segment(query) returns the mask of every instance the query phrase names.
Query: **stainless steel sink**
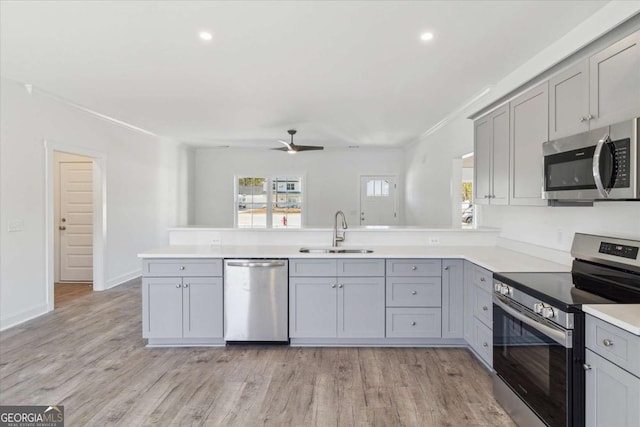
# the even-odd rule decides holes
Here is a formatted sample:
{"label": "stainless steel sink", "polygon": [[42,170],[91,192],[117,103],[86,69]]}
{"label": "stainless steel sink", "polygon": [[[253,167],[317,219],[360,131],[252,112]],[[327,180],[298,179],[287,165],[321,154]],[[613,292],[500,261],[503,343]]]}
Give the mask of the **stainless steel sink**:
{"label": "stainless steel sink", "polygon": [[373,250],[367,249],[361,249],[339,248],[301,248],[300,251],[302,253],[325,253],[325,254],[329,253],[350,254],[360,254],[373,253]]}

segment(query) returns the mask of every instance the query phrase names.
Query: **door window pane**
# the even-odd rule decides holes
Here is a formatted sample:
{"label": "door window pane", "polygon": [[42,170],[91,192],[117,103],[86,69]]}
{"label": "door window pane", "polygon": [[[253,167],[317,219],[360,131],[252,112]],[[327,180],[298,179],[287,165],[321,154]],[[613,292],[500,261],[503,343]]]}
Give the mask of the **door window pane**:
{"label": "door window pane", "polygon": [[367,183],[367,197],[389,197],[389,182],[385,180],[369,180]]}

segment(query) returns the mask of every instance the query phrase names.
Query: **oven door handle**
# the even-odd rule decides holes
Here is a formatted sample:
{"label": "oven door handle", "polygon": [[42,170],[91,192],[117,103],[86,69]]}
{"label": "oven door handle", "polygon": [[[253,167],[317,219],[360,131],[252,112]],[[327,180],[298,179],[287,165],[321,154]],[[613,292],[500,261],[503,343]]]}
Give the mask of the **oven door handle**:
{"label": "oven door handle", "polygon": [[493,303],[502,309],[507,313],[517,319],[534,329],[547,336],[565,348],[572,348],[572,332],[559,329],[539,322],[523,314],[514,308],[506,301],[498,295],[494,294]]}

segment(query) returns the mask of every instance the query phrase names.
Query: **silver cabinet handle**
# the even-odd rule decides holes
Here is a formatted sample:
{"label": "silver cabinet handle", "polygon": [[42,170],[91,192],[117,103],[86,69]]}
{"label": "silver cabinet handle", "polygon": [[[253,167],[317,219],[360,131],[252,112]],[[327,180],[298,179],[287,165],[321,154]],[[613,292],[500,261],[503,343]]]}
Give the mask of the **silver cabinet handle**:
{"label": "silver cabinet handle", "polygon": [[586,362],[584,365],[583,363],[583,368],[586,372],[587,371],[592,369],[591,365],[587,364]]}
{"label": "silver cabinet handle", "polygon": [[338,287],[339,288],[343,288],[343,284],[339,284]]}
{"label": "silver cabinet handle", "polygon": [[488,347],[488,343],[486,342],[484,342],[483,345],[483,347]]}
{"label": "silver cabinet handle", "polygon": [[587,121],[591,120],[595,118],[593,115],[589,114],[586,118]]}
{"label": "silver cabinet handle", "polygon": [[181,284],[176,284],[176,288],[181,288]]}
{"label": "silver cabinet handle", "polygon": [[584,116],[580,118],[580,122],[583,123],[587,121],[587,117],[584,117]]}
{"label": "silver cabinet handle", "polygon": [[414,290],[410,293],[413,295],[416,295],[417,293],[418,292]]}
{"label": "silver cabinet handle", "polygon": [[482,307],[483,311],[488,311],[488,307],[486,306],[484,306]]}
{"label": "silver cabinet handle", "polygon": [[257,262],[253,262],[241,261],[237,262],[233,261],[226,262],[226,266],[235,267],[263,267],[267,268],[276,267],[280,267],[285,266],[285,261],[277,261]]}
{"label": "silver cabinet handle", "polygon": [[480,280],[481,282],[485,282],[486,281],[484,277],[481,277]]}
{"label": "silver cabinet handle", "polygon": [[182,287],[187,288],[189,287],[189,284],[183,284],[185,285]]}
{"label": "silver cabinet handle", "polygon": [[179,269],[181,270],[185,270],[185,266],[180,266]]}
{"label": "silver cabinet handle", "polygon": [[412,268],[410,268],[414,271],[417,270],[417,266],[412,266]]}
{"label": "silver cabinet handle", "polygon": [[411,326],[415,326],[416,324],[415,320],[414,322],[413,320],[411,323]]}
{"label": "silver cabinet handle", "polygon": [[447,266],[443,269],[447,271],[451,268],[448,266]]}
{"label": "silver cabinet handle", "polygon": [[336,284],[332,284],[331,287],[332,288],[336,288],[337,285]]}
{"label": "silver cabinet handle", "polygon": [[613,346],[614,342],[612,340],[608,339],[604,339],[603,342],[604,346],[609,347]]}

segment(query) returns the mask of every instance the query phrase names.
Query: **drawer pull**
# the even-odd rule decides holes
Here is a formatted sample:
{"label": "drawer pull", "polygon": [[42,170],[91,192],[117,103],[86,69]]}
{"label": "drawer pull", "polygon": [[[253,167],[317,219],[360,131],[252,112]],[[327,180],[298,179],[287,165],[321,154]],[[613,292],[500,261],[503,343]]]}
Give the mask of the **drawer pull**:
{"label": "drawer pull", "polygon": [[483,343],[483,347],[486,347],[484,348],[488,347],[488,343],[486,342],[485,342]]}
{"label": "drawer pull", "polygon": [[343,284],[339,284],[338,287],[339,288],[343,288]]}
{"label": "drawer pull", "polygon": [[488,307],[487,306],[483,306],[482,310],[483,308],[483,311],[488,311]]}
{"label": "drawer pull", "polygon": [[331,286],[332,288],[336,288],[337,285],[336,284],[332,284]]}
{"label": "drawer pull", "polygon": [[181,288],[181,284],[176,284],[176,288]]}
{"label": "drawer pull", "polygon": [[181,270],[185,270],[185,266],[180,266],[179,270],[180,269]]}
{"label": "drawer pull", "polygon": [[189,286],[189,284],[184,284],[184,288],[188,288]]}
{"label": "drawer pull", "polygon": [[411,326],[415,326],[416,324],[415,320],[414,322],[413,320],[411,323]]}
{"label": "drawer pull", "polygon": [[411,269],[415,271],[416,269],[417,271],[417,266],[412,266],[412,268]]}
{"label": "drawer pull", "polygon": [[603,342],[603,343],[605,347],[610,347],[614,345],[612,344],[614,344],[612,340],[608,339],[604,339]]}
{"label": "drawer pull", "polygon": [[410,293],[413,295],[416,295],[417,293],[418,292],[414,290]]}
{"label": "drawer pull", "polygon": [[481,277],[480,280],[481,282],[485,282],[486,281],[484,277]]}
{"label": "drawer pull", "polygon": [[583,365],[583,369],[586,371],[588,371],[592,369],[591,365],[590,365],[586,363],[584,364]]}

